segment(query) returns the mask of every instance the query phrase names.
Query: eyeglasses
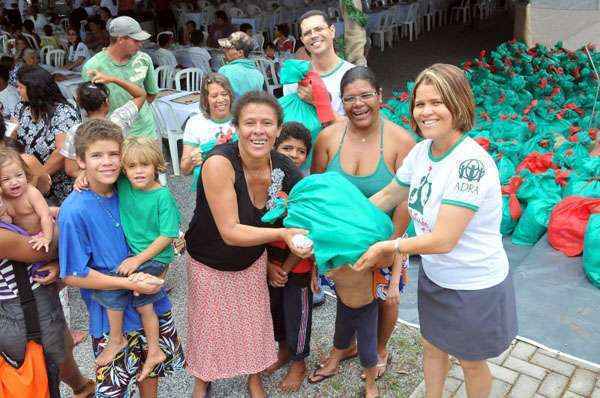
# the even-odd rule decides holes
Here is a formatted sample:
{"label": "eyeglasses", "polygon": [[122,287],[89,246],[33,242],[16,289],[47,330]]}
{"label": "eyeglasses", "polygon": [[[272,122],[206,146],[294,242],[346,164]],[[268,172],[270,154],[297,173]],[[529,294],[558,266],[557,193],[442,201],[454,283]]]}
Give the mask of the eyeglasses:
{"label": "eyeglasses", "polygon": [[374,91],[373,92],[369,92],[363,93],[357,96],[352,96],[342,97],[342,102],[345,104],[352,104],[360,100],[361,102],[365,102],[373,98],[378,95],[378,92]]}
{"label": "eyeglasses", "polygon": [[307,37],[313,34],[319,34],[330,28],[328,25],[321,25],[308,30],[301,33],[302,38],[303,37]]}

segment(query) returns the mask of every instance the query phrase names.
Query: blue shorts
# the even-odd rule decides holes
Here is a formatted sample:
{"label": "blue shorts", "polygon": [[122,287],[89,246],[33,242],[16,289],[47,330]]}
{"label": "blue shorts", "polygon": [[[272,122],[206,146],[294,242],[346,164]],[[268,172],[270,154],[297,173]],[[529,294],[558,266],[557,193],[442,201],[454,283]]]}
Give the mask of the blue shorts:
{"label": "blue shorts", "polygon": [[[104,308],[117,311],[123,311],[130,302],[134,308],[140,307],[149,304],[151,304],[167,296],[163,288],[156,294],[134,296],[132,291],[128,290],[94,290],[91,297]],[[154,260],[149,260],[141,265],[136,272],[142,272],[156,276],[162,275],[168,265]],[[115,272],[111,272],[107,275],[116,276],[122,276]]]}

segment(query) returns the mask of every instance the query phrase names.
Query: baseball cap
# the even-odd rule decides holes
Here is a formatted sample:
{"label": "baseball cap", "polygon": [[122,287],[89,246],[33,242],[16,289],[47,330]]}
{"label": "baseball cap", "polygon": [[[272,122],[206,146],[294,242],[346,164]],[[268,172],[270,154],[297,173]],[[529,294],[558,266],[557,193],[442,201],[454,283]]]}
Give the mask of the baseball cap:
{"label": "baseball cap", "polygon": [[218,40],[219,45],[224,48],[234,48],[237,50],[249,50],[253,48],[253,44],[252,40],[249,35],[241,31],[236,31],[231,34],[228,38],[223,38]]}
{"label": "baseball cap", "polygon": [[143,30],[138,22],[134,19],[130,17],[126,16],[123,16],[112,19],[110,23],[108,29],[110,36],[115,37],[121,37],[126,36],[131,38],[135,40],[141,41],[146,40],[152,36],[149,33]]}

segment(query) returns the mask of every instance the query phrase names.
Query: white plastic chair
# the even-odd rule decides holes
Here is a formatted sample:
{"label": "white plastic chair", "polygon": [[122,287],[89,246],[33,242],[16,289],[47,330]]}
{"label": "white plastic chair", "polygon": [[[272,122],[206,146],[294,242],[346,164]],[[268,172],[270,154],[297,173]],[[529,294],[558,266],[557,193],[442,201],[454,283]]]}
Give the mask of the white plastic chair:
{"label": "white plastic chair", "polygon": [[16,40],[12,38],[8,38],[8,36],[5,36],[5,38],[2,43],[3,47],[3,53],[11,55],[14,50],[16,44]]}
{"label": "white plastic chair", "polygon": [[460,5],[452,7],[451,12],[451,21],[461,22],[460,21],[462,15],[462,23],[465,24],[470,20],[471,13],[470,8],[470,0],[461,0]]}
{"label": "white plastic chair", "polygon": [[[393,31],[393,15],[390,13],[386,13],[381,16],[378,22],[379,22],[377,27],[371,33],[372,36],[375,35],[379,36],[379,48],[383,51],[385,47],[385,39],[386,33]],[[391,48],[392,46],[392,40],[388,39],[388,43]]]}
{"label": "white plastic chair", "polygon": [[174,77],[175,73],[175,68],[171,65],[164,65],[158,67],[154,69],[156,79],[159,89],[169,89],[173,88]]}
{"label": "white plastic chair", "polygon": [[26,33],[21,33],[24,38],[26,39],[29,44],[30,47],[35,49],[39,50],[39,46],[37,42],[34,37],[30,34]]}
{"label": "white plastic chair", "polygon": [[53,46],[45,46],[41,48],[39,52],[39,58],[41,63],[43,64],[47,64],[47,55],[49,51],[55,49],[55,47]]}
{"label": "white plastic chair", "polygon": [[327,13],[330,19],[338,21],[341,19],[341,15],[339,9],[335,7],[329,7]]}
{"label": "white plastic chair", "polygon": [[244,12],[240,9],[236,7],[231,7],[233,8],[229,9],[229,13],[230,17],[237,18],[242,18],[245,16]]}
{"label": "white plastic chair", "polygon": [[[178,71],[175,75],[175,88],[179,91],[183,90],[190,91],[196,91],[200,89],[203,76],[204,73],[202,69],[198,68],[188,68]],[[185,82],[185,88],[182,88],[181,82],[183,79]]]}
{"label": "white plastic chair", "polygon": [[436,26],[436,20],[437,22],[437,26],[442,26],[442,21],[445,20],[445,12],[442,4],[440,0],[429,0],[427,12],[425,15],[427,26],[427,31],[430,31],[433,24],[434,29]]}
{"label": "white plastic chair", "polygon": [[251,17],[258,17],[263,13],[262,9],[258,6],[254,4],[251,4],[247,6],[246,11],[248,16]]}
{"label": "white plastic chair", "polygon": [[[180,170],[177,141],[179,140],[183,140],[183,132],[180,126],[174,129],[168,129],[165,121],[165,117],[172,120],[178,120],[170,104],[166,101],[159,101],[161,99],[151,102],[150,106],[152,110],[157,129],[162,137],[168,140],[170,156],[174,175],[179,176],[180,174]],[[162,115],[158,107],[159,102],[162,106],[161,108],[166,110],[167,115]]]}
{"label": "white plastic chair", "polygon": [[7,34],[3,34],[1,35],[0,36],[0,48],[2,48],[2,50],[3,54],[7,54],[9,53],[8,46],[8,41],[11,40],[10,36]]}
{"label": "white plastic chair", "polygon": [[398,24],[400,28],[401,32],[401,37],[405,37],[408,31],[409,41],[413,41],[413,34],[415,39],[418,38],[417,17],[418,19],[418,7],[419,7],[418,3],[414,3],[410,5],[410,6],[405,19]]}
{"label": "white plastic chair", "polygon": [[254,39],[258,47],[258,51],[262,52],[263,50],[264,43],[265,39],[263,34],[255,33],[253,36]]}
{"label": "white plastic chair", "polygon": [[256,58],[255,62],[259,70],[260,70],[264,77],[268,92],[274,95],[274,90],[282,86],[279,81],[279,76],[278,78],[275,62],[265,58]]}
{"label": "white plastic chair", "polygon": [[63,28],[66,33],[69,29],[70,23],[69,19],[65,17],[60,20],[60,24]]}
{"label": "white plastic chair", "polygon": [[63,67],[65,62],[66,52],[65,50],[59,49],[52,49],[47,52],[46,59],[46,64],[50,66],[57,67]]}

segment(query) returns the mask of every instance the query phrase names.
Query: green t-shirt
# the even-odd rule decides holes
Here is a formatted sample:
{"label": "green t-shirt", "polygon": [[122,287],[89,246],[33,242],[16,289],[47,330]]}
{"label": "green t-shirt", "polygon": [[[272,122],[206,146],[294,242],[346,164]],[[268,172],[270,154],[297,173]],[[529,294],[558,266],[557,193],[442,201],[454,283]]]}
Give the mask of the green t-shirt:
{"label": "green t-shirt", "polygon": [[[138,254],[145,249],[160,236],[172,238],[177,238],[179,233],[180,215],[174,198],[166,186],[148,191],[139,190],[134,188],[126,177],[121,176],[117,182],[119,201],[120,218],[127,241],[134,255]],[[172,245],[169,245],[153,259],[162,263],[168,264],[173,261],[174,251]]]}
{"label": "green t-shirt", "polygon": [[258,70],[254,61],[249,59],[241,58],[243,59],[237,59],[221,67],[217,72],[228,78],[236,99],[250,91],[259,91],[263,90],[264,82],[264,75]]}
{"label": "green t-shirt", "polygon": [[[157,94],[159,90],[154,72],[153,64],[151,58],[145,53],[139,51],[124,64],[119,64],[110,57],[106,50],[102,50],[86,62],[82,69],[82,78],[89,81],[88,70],[98,70],[108,75],[114,76],[126,81],[134,83],[139,86],[144,88],[149,95]],[[138,116],[128,134],[135,136],[156,137],[156,127],[151,109],[146,101],[139,112]],[[110,104],[109,111],[112,112],[129,101],[133,97],[125,90],[116,84],[110,83],[108,87],[110,91],[109,100]]]}

